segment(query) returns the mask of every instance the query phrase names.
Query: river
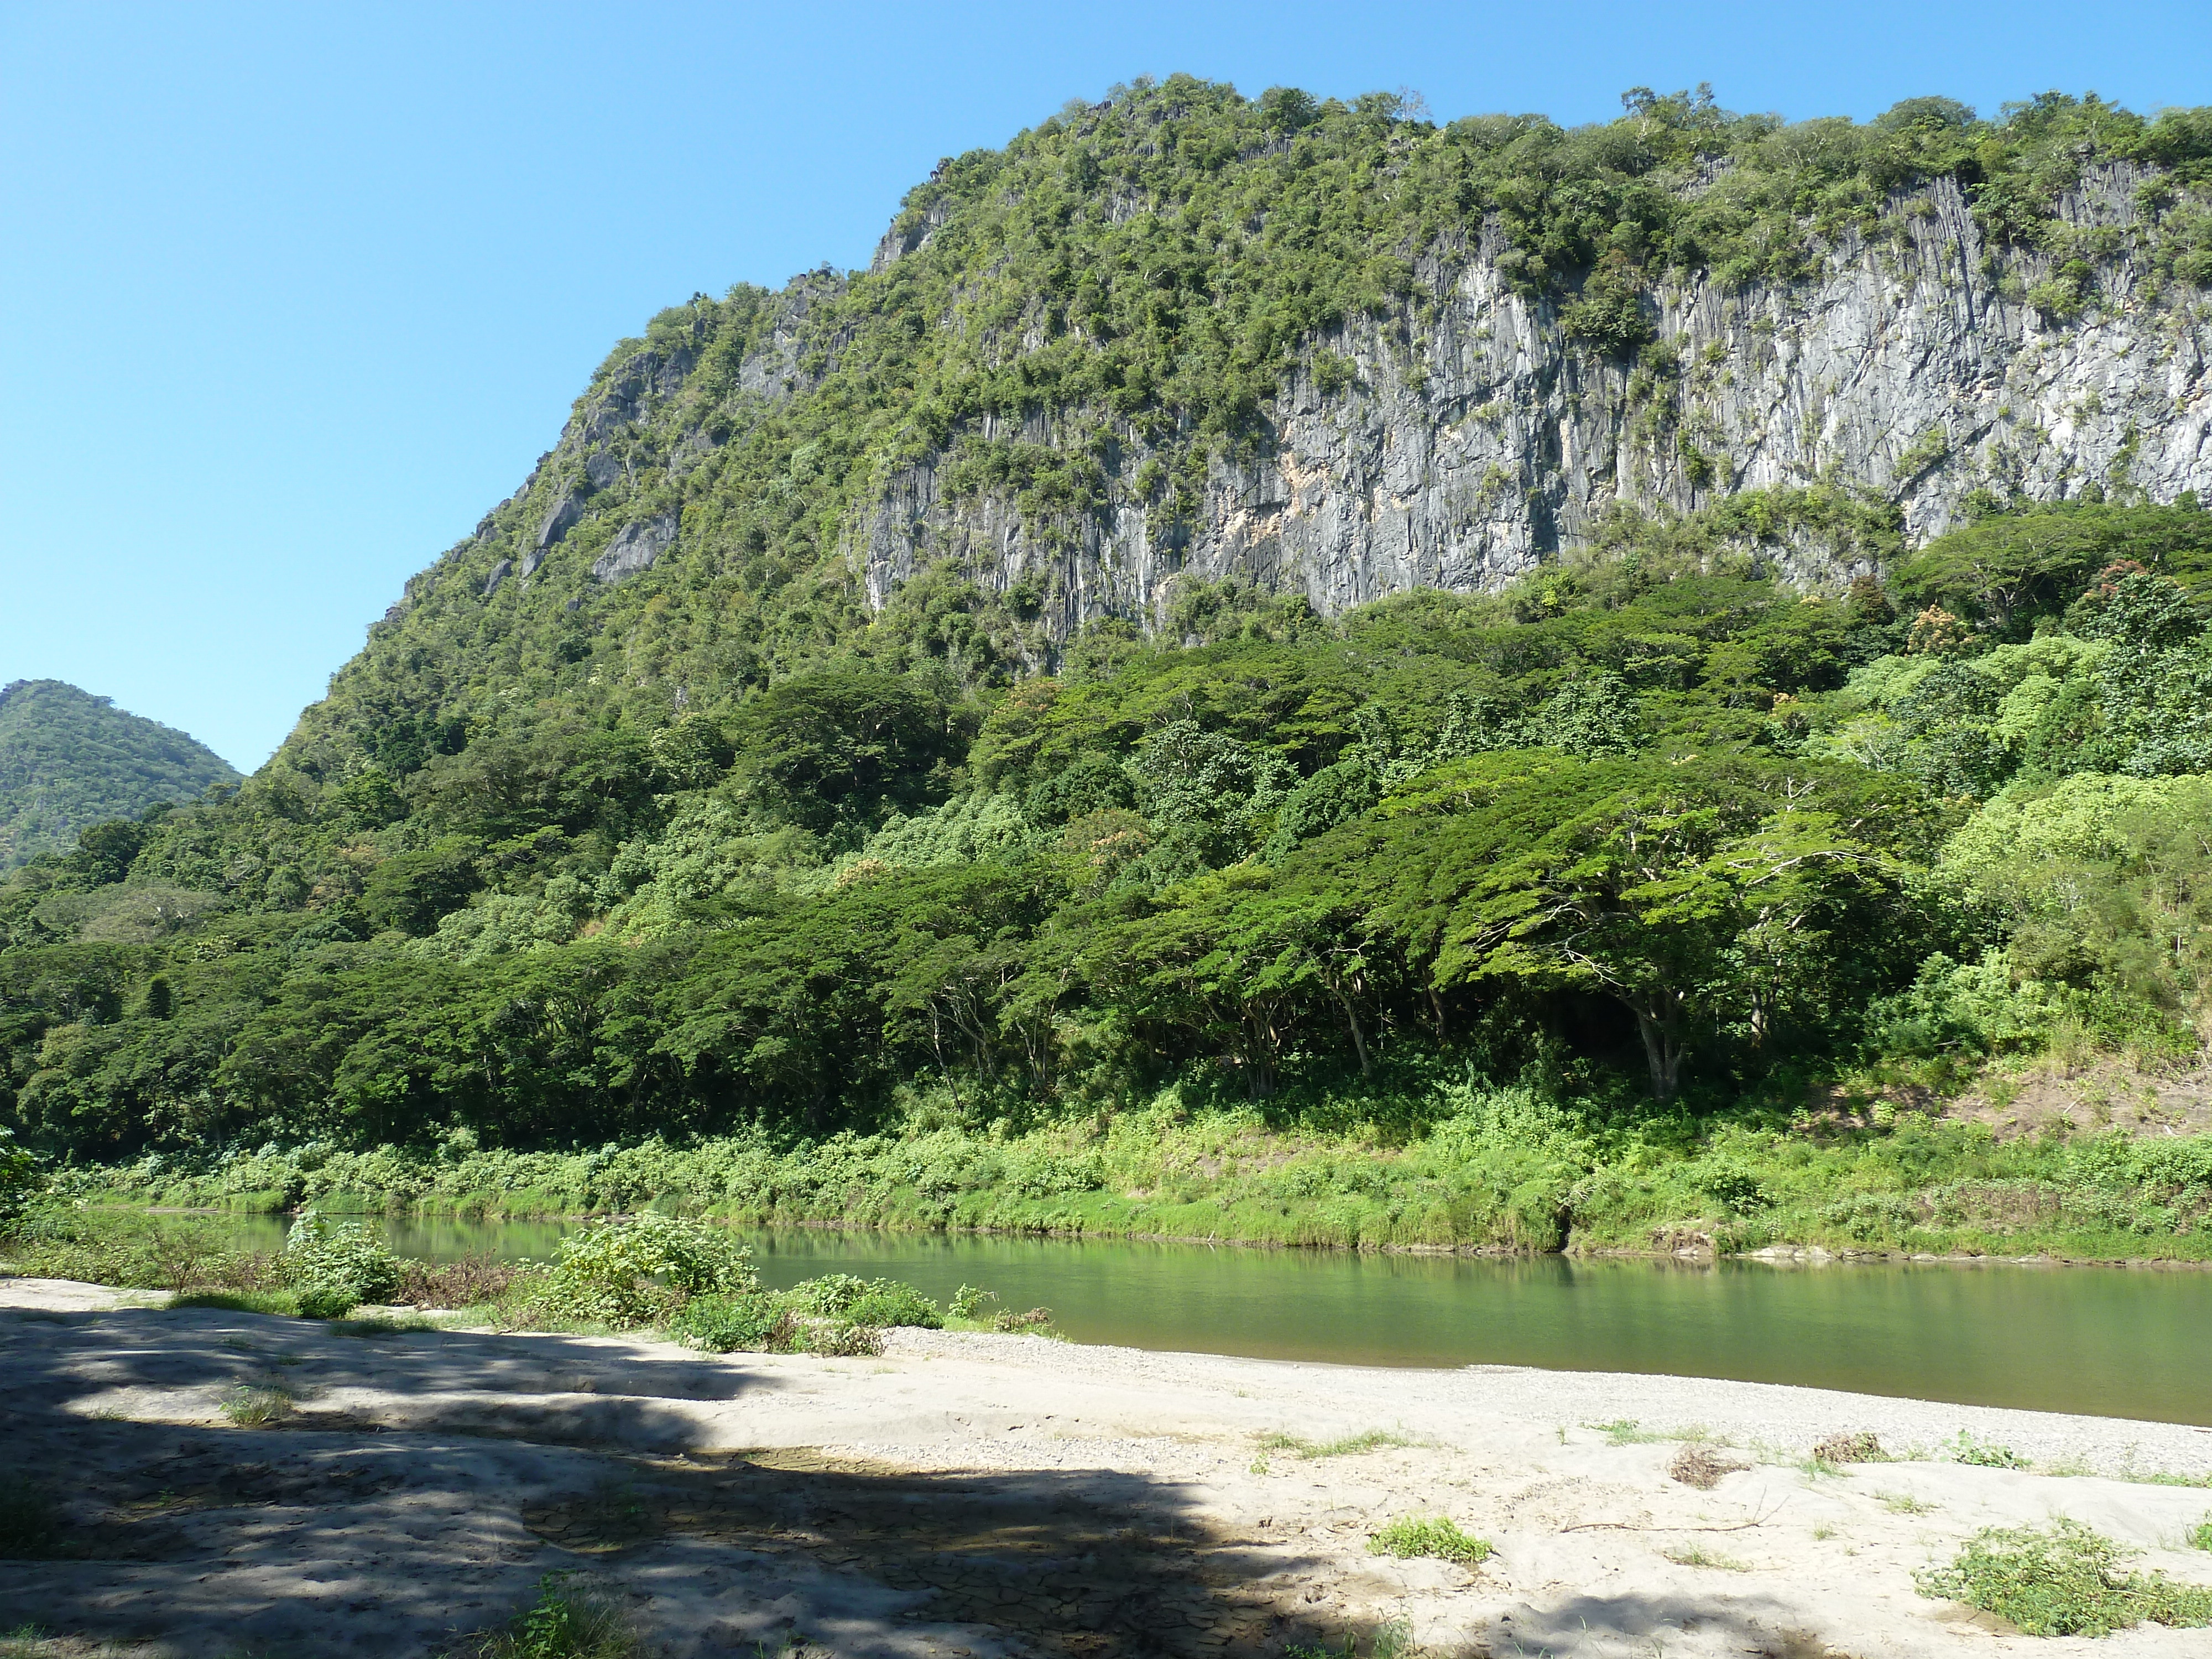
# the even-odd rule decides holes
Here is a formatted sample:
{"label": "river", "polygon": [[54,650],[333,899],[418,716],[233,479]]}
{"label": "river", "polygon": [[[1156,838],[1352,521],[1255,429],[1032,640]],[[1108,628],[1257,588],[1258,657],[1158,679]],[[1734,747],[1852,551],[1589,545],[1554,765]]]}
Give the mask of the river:
{"label": "river", "polygon": [[[2212,1271],[1841,1262],[1815,1267],[1541,1257],[1497,1259],[811,1230],[750,1233],[764,1284],[775,1289],[828,1271],[902,1279],[941,1301],[963,1283],[991,1290],[1006,1310],[1050,1307],[1058,1328],[1077,1342],[1372,1365],[1449,1367],[1486,1364],[1717,1376],[1981,1404],[2212,1425]],[[441,1260],[473,1252],[548,1259],[573,1224],[379,1220],[400,1253]],[[286,1224],[271,1217],[235,1218],[241,1247],[275,1249]]]}

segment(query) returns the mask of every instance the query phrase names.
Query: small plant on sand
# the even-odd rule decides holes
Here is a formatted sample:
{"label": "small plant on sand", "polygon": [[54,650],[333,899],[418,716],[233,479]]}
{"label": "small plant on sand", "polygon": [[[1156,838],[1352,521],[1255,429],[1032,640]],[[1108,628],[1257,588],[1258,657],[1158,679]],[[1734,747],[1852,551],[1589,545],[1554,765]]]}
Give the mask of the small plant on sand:
{"label": "small plant on sand", "polygon": [[[1410,1626],[1403,1621],[1391,1621],[1374,1630],[1365,1652],[1365,1659],[1424,1659],[1425,1651],[1413,1640]],[[1291,1644],[1285,1650],[1285,1659],[1363,1659],[1357,1637],[1346,1633],[1340,1644]]]}
{"label": "small plant on sand", "polygon": [[1487,1559],[1494,1549],[1489,1540],[1464,1533],[1449,1517],[1430,1518],[1403,1517],[1391,1522],[1370,1536],[1368,1553],[1404,1559],[1430,1558],[1474,1566]]}
{"label": "small plant on sand", "polygon": [[1832,1465],[1891,1461],[1875,1434],[1869,1431],[1831,1434],[1814,1446],[1812,1455],[1815,1462]]}
{"label": "small plant on sand", "polygon": [[1978,1441],[1968,1431],[1961,1430],[1954,1440],[1944,1443],[1952,1462],[1970,1466],[2025,1470],[2032,1466],[2030,1460],[2014,1452],[2010,1448],[1999,1444]]}
{"label": "small plant on sand", "polygon": [[1049,1308],[1035,1307],[1026,1312],[1002,1311],[994,1316],[991,1323],[993,1330],[1003,1333],[1042,1334],[1050,1334],[1054,1313]]}
{"label": "small plant on sand", "polygon": [[293,1399],[283,1389],[241,1385],[231,1391],[219,1407],[222,1413],[234,1426],[244,1428],[266,1427],[280,1420],[289,1411]]}
{"label": "small plant on sand", "polygon": [[1371,1429],[1321,1443],[1279,1431],[1261,1435],[1257,1441],[1262,1452],[1285,1452],[1304,1460],[1362,1455],[1379,1449],[1412,1446],[1414,1443],[1406,1436],[1393,1431]]}
{"label": "small plant on sand", "polygon": [[2205,1520],[2189,1530],[2185,1536],[2190,1547],[2199,1550],[2212,1551],[2212,1515],[2208,1515]]}
{"label": "small plant on sand", "polygon": [[57,1553],[61,1525],[52,1495],[19,1473],[12,1472],[0,1477],[0,1559],[49,1559]]}
{"label": "small plant on sand", "polygon": [[2131,1551],[2079,1522],[2063,1518],[2049,1528],[1989,1528],[1974,1535],[1947,1569],[1929,1568],[1915,1576],[1922,1595],[1957,1601],[2008,1619],[2030,1636],[2100,1636],[2146,1621],[2181,1628],[2199,1628],[2212,1623],[2212,1589],[2179,1583],[2155,1572],[2147,1576],[2123,1570],[2121,1564]]}
{"label": "small plant on sand", "polygon": [[1899,1493],[1876,1494],[1879,1502],[1893,1513],[1917,1516],[1933,1512],[1936,1505],[1908,1494]]}
{"label": "small plant on sand", "polygon": [[1732,1571],[1748,1571],[1748,1565],[1736,1559],[1696,1546],[1663,1550],[1664,1558],[1675,1565]]}
{"label": "small plant on sand", "polygon": [[1720,1457],[1703,1444],[1685,1445],[1669,1463],[1668,1474],[1678,1482],[1702,1490],[1711,1490],[1727,1474],[1741,1471],[1750,1466],[1741,1462]]}
{"label": "small plant on sand", "polygon": [[536,1600],[502,1629],[489,1632],[462,1650],[468,1659],[632,1659],[640,1650],[639,1638],[620,1607],[608,1595],[576,1583],[570,1573],[553,1573],[540,1582]]}

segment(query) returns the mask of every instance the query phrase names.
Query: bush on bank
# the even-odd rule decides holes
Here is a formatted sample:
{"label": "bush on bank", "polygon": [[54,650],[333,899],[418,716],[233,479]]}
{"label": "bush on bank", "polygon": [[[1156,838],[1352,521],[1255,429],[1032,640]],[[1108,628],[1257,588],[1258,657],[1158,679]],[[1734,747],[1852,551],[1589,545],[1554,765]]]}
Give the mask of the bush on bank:
{"label": "bush on bank", "polygon": [[197,1157],[158,1154],[121,1167],[63,1171],[61,1191],[106,1202],[271,1211],[295,1206],[499,1218],[661,1211],[754,1224],[830,1224],[1120,1237],[1165,1236],[1338,1247],[1647,1249],[1698,1242],[1726,1252],[1786,1243],[1848,1250],[2187,1259],[2212,1259],[2212,1137],[2048,1133],[2002,1141],[1985,1126],[1901,1113],[1886,1127],[1739,1121],[1709,1129],[1681,1114],[1611,1121],[1599,1107],[1565,1105],[1533,1088],[1443,1085],[1407,1101],[1400,1121],[1284,1129],[1245,1109],[1191,1105],[1171,1089],[1139,1109],[1032,1128],[910,1125],[905,1132],[793,1139],[751,1132],[678,1144],[658,1139],[581,1151],[515,1152],[467,1144],[352,1152],[315,1144]]}

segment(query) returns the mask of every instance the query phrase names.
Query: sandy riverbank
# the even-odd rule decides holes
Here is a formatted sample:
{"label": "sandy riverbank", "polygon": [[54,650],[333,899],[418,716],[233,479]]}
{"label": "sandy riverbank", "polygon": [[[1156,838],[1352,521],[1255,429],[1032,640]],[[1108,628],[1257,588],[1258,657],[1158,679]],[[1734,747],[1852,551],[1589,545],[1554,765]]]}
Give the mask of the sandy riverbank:
{"label": "sandy riverbank", "polygon": [[[2212,1430],[1691,1379],[1492,1368],[1419,1372],[1080,1347],[1033,1338],[897,1332],[881,1359],[698,1354],[657,1341],[439,1331],[361,1337],[306,1321],[131,1305],[152,1299],[54,1281],[0,1282],[0,1419],[9,1465],[59,1497],[67,1559],[0,1567],[0,1631],[31,1624],[74,1638],[57,1655],[107,1643],[136,1653],[417,1655],[506,1616],[548,1571],[580,1569],[628,1597],[653,1655],[805,1651],[851,1656],[1268,1654],[1400,1620],[1436,1653],[1885,1658],[2093,1650],[2087,1641],[2029,1639],[1914,1591],[1911,1575],[1980,1527],[2073,1516],[2144,1551],[2141,1565],[2212,1583],[2212,1556],[2181,1547],[2212,1492],[2105,1478],[2123,1472],[2212,1473]],[[1391,1517],[1444,1514],[1498,1547],[1480,1570],[1370,1556],[1369,1533]],[[1668,1477],[1679,1446],[1591,1426],[1631,1420],[1648,1432],[1703,1429],[1747,1466],[1702,1492]],[[1915,1460],[1809,1474],[1795,1463],[1826,1435],[1863,1430]],[[2207,1633],[2142,1627],[2093,1646],[2112,1659],[2203,1652]],[[1936,1449],[1961,1431],[2013,1450],[2064,1475],[1958,1465]],[[1322,1443],[1374,1429],[1412,1443],[1317,1459],[1261,1448],[1272,1433]],[[245,1389],[281,1389],[295,1402],[271,1427],[235,1427],[222,1408]]]}

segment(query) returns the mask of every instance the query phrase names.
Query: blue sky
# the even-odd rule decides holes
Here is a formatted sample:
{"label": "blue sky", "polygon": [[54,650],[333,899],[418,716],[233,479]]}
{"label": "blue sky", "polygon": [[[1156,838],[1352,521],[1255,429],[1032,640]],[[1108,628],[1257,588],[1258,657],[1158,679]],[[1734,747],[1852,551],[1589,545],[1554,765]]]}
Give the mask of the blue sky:
{"label": "blue sky", "polygon": [[136,6],[0,3],[0,679],[58,677],[194,733],[242,768],[258,766],[413,573],[519,483],[605,350],[663,306],[742,279],[773,284],[818,263],[864,264],[902,191],[943,155],[991,143],[1131,76],[1185,70],[1257,91],[1283,82],[1330,94],[1417,88],[1440,119],[1491,110],[1541,111],[1569,123],[1610,117],[1624,88],[1711,82],[1728,107],[1869,117],[1901,97],[1941,92],[1983,109],[2046,88],[2093,89],[2142,110],[2212,100],[2212,38],[2205,3],[2098,4],[1526,4],[679,5]]}

